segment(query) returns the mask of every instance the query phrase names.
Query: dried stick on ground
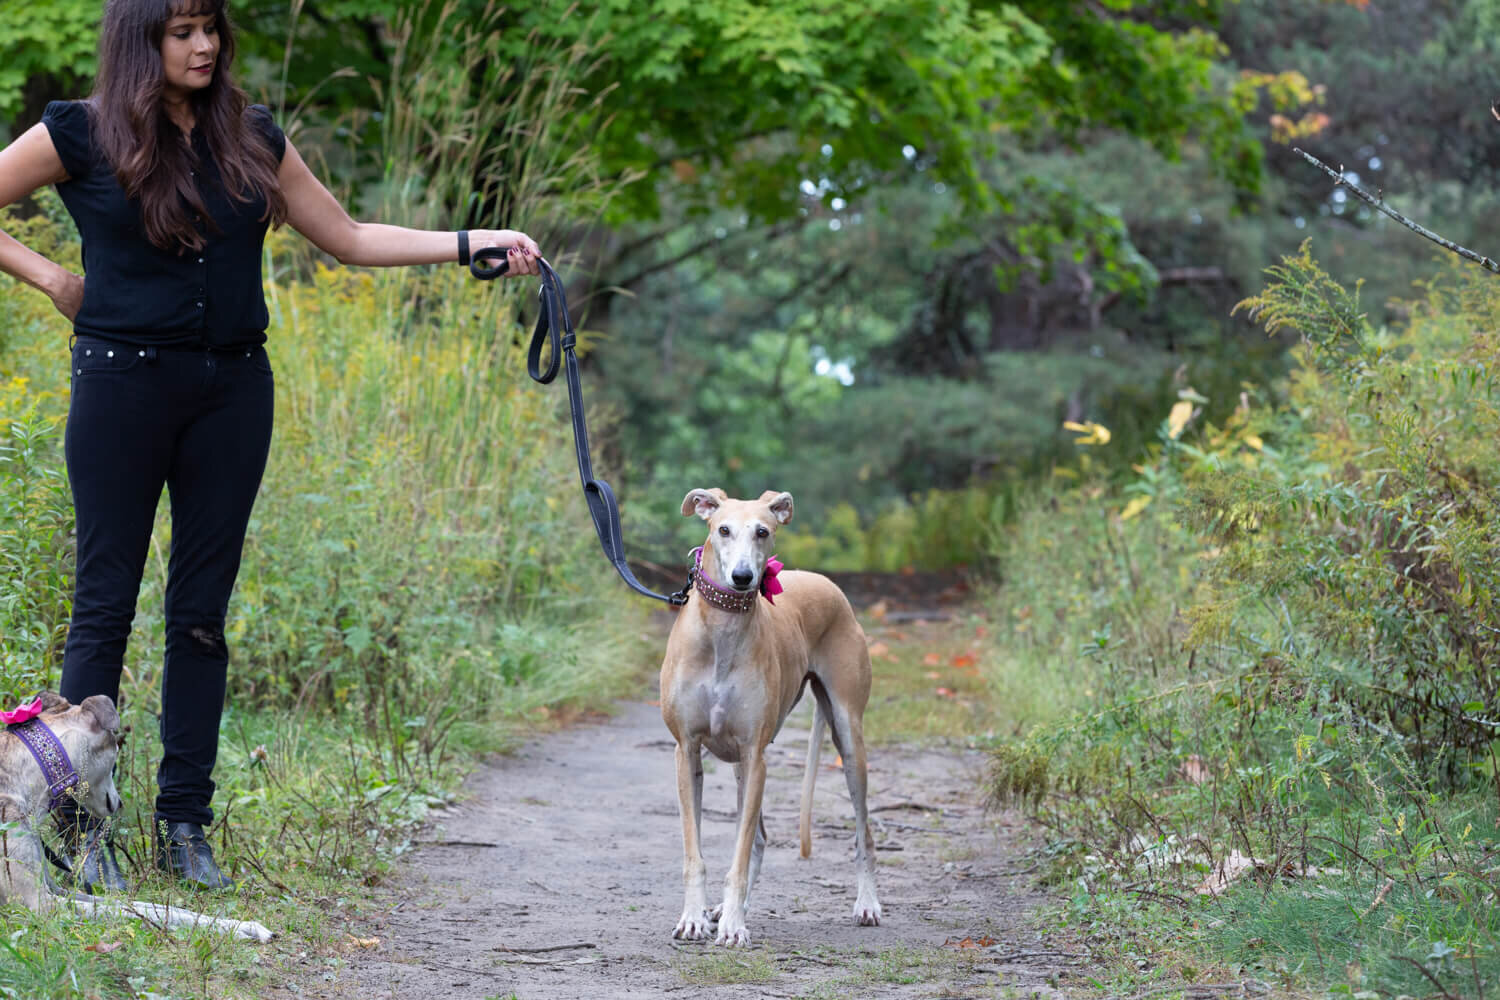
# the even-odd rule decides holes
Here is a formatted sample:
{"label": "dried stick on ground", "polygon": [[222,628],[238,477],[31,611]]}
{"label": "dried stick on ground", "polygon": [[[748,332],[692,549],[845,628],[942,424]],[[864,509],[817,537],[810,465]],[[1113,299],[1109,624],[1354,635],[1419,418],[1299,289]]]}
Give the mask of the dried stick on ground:
{"label": "dried stick on ground", "polygon": [[1302,149],[1294,147],[1293,151],[1335,179],[1336,186],[1343,186],[1369,205],[1427,239],[1467,259],[1479,264],[1493,273],[1500,273],[1500,263],[1469,250],[1429,230],[1386,205],[1383,199],[1373,196],[1348,180],[1341,169],[1337,171]]}

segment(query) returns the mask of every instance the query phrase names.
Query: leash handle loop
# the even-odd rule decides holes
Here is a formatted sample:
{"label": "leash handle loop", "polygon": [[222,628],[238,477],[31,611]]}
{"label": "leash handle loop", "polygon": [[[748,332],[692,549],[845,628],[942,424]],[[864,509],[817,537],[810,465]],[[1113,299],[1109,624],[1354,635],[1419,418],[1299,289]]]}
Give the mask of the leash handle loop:
{"label": "leash handle loop", "polygon": [[[548,262],[539,258],[541,278],[539,315],[528,350],[527,365],[529,377],[541,384],[551,384],[565,363],[571,419],[578,469],[586,503],[604,554],[627,585],[638,593],[674,606],[686,604],[688,587],[670,595],[659,594],[642,585],[630,569],[625,554],[618,502],[609,484],[593,475],[578,363],[575,352],[576,339],[561,280]],[[470,274],[481,280],[492,280],[508,273],[507,249],[499,247],[489,247],[475,251],[469,264]],[[544,346],[547,350],[547,366],[541,365]]]}

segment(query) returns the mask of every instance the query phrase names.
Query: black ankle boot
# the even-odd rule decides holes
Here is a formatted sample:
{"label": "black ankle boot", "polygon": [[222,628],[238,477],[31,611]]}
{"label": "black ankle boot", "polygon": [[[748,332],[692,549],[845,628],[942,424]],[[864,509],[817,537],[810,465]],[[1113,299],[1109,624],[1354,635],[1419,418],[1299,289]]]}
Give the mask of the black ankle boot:
{"label": "black ankle boot", "polygon": [[82,809],[65,807],[58,810],[56,821],[61,838],[62,859],[67,865],[62,880],[87,893],[96,894],[102,891],[126,892],[129,888],[113,850],[111,822],[95,817]]}
{"label": "black ankle boot", "polygon": [[176,822],[158,819],[154,822],[156,864],[159,869],[175,876],[194,887],[209,891],[228,891],[235,889],[235,883],[219,870],[201,824],[186,822]]}

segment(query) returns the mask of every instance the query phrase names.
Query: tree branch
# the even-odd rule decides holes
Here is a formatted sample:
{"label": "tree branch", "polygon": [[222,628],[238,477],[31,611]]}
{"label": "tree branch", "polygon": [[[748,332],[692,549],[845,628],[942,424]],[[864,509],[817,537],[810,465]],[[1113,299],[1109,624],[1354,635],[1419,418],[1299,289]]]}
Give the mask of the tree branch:
{"label": "tree branch", "polygon": [[[748,229],[721,237],[711,237],[694,244],[679,254],[650,264],[629,277],[615,283],[615,287],[628,289],[650,275],[673,267],[703,252],[752,232]],[[798,219],[785,221],[770,227],[764,231],[763,240],[769,241],[806,224],[806,217]]]}
{"label": "tree branch", "polygon": [[1377,198],[1346,179],[1341,169],[1336,171],[1315,157],[1299,148],[1293,147],[1293,151],[1335,179],[1335,187],[1343,186],[1369,205],[1427,239],[1475,263],[1494,273],[1500,273],[1500,263],[1465,248],[1429,230],[1387,206],[1382,198]]}

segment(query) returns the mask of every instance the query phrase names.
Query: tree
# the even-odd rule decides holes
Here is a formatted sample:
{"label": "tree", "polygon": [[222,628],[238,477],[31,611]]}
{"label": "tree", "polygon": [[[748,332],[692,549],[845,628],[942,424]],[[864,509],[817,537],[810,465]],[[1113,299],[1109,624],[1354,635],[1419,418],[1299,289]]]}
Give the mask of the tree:
{"label": "tree", "polygon": [[0,122],[28,125],[39,119],[46,100],[71,95],[93,76],[96,66],[97,27],[100,10],[99,0],[42,0],[38,2],[0,4]]}

